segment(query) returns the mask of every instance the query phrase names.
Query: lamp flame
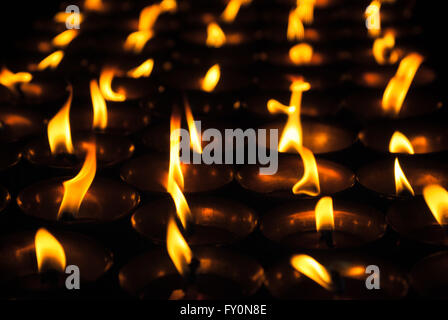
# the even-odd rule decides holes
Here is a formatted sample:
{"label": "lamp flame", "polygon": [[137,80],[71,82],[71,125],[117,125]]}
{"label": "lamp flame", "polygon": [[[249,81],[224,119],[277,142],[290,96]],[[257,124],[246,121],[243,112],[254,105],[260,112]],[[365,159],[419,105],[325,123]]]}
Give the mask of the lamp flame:
{"label": "lamp flame", "polygon": [[211,23],[207,25],[207,34],[206,45],[210,47],[214,47],[216,48],[220,47],[225,44],[226,40],[226,38],[225,34],[218,24],[214,22]]}
{"label": "lamp flame", "polygon": [[167,250],[170,257],[177,270],[180,274],[185,276],[188,271],[188,265],[192,262],[193,255],[191,250],[180,231],[174,218],[170,217],[168,221],[167,228]]}
{"label": "lamp flame", "polygon": [[373,37],[377,37],[380,33],[381,29],[381,18],[380,14],[381,2],[376,0],[373,0],[366,9],[365,12],[366,22],[366,26],[368,30],[369,35]]}
{"label": "lamp flame", "polygon": [[[68,22],[69,24],[74,25],[78,23],[82,23],[82,22],[84,19],[83,15],[80,13],[78,13],[74,12],[70,13],[63,11],[56,13],[54,17],[53,18],[54,21],[58,23],[64,23]],[[68,20],[66,19],[70,18],[73,20]]]}
{"label": "lamp flame", "polygon": [[304,27],[299,14],[298,9],[295,9],[290,12],[288,21],[287,34],[287,39],[290,41],[303,40],[305,33]]}
{"label": "lamp flame", "polygon": [[71,137],[70,124],[69,118],[70,110],[73,94],[73,90],[71,86],[69,88],[69,96],[66,102],[62,108],[58,112],[48,123],[47,131],[51,153],[54,154],[63,153],[67,153],[72,154],[74,150]]}
{"label": "lamp flame", "polygon": [[[113,91],[112,86],[112,82],[115,76],[115,75],[118,71],[113,68],[108,67],[103,69],[100,75],[99,80],[99,85],[101,92],[101,93],[106,100],[111,101],[118,101],[118,102],[126,100],[126,96],[124,90],[121,90],[118,92]],[[93,94],[92,97],[93,99]]]}
{"label": "lamp flame", "polygon": [[154,4],[146,7],[142,9],[140,13],[139,24],[138,29],[141,30],[152,30],[154,25],[162,11],[160,4]]}
{"label": "lamp flame", "polygon": [[66,263],[66,258],[64,249],[60,242],[50,233],[44,228],[40,228],[35,235],[35,251],[38,269],[38,272],[41,273],[47,270],[51,270],[51,269],[63,272],[65,271]]}
{"label": "lamp flame", "polygon": [[304,170],[302,178],[293,186],[292,190],[294,194],[305,194],[311,196],[316,196],[320,194],[320,185],[318,171],[316,161],[314,156],[312,152],[308,149],[304,147],[299,148],[299,153],[302,159]]}
{"label": "lamp flame", "polygon": [[70,44],[73,39],[78,35],[79,31],[75,29],[68,29],[59,34],[52,39],[52,42],[53,46],[62,48],[68,46],[66,45]]}
{"label": "lamp flame", "polygon": [[294,269],[306,276],[317,283],[324,288],[331,291],[333,288],[333,283],[330,274],[324,266],[310,256],[303,254],[298,254],[300,255],[295,255],[291,258],[290,262]]}
{"label": "lamp flame", "polygon": [[392,136],[390,142],[389,147],[389,151],[392,153],[398,153],[415,154],[414,149],[411,143],[406,136],[402,133],[398,131],[395,131]]}
{"label": "lamp flame", "polygon": [[135,68],[132,69],[127,72],[127,76],[134,78],[148,77],[151,75],[153,68],[154,64],[154,60],[152,59],[148,59]]}
{"label": "lamp flame", "polygon": [[54,69],[59,65],[64,56],[64,52],[61,50],[59,50],[52,53],[42,60],[37,66],[37,70],[41,71],[47,69],[47,68]]}
{"label": "lamp flame", "polygon": [[403,172],[399,163],[398,158],[395,158],[394,168],[395,184],[396,194],[397,196],[406,192],[411,193],[414,197],[414,191],[412,187]]}
{"label": "lamp flame", "polygon": [[[391,31],[386,31],[383,37],[378,38],[374,41],[372,49],[374,57],[377,63],[381,65],[388,64],[393,64],[397,62],[399,58],[399,54],[398,50],[392,50],[395,45],[395,34]],[[390,51],[389,57],[386,59],[386,51]]]}
{"label": "lamp flame", "polygon": [[317,203],[315,209],[316,231],[330,230],[334,230],[334,220],[333,205],[333,201],[331,197],[322,197]]}
{"label": "lamp flame", "polygon": [[83,146],[86,150],[86,157],[82,167],[78,174],[73,178],[63,182],[64,192],[63,198],[58,213],[58,219],[60,219],[63,215],[67,213],[72,215],[76,215],[87,192],[94,179],[96,172],[96,145],[93,143],[84,143]]}
{"label": "lamp flame", "polygon": [[207,91],[205,92],[210,92],[214,90],[220,79],[221,73],[219,64],[215,64],[208,70],[204,78],[202,79],[201,80],[201,84],[202,90]]}
{"label": "lamp flame", "polygon": [[15,85],[19,83],[27,83],[31,81],[33,77],[31,73],[26,72],[22,72],[14,73],[5,67],[3,67],[0,73],[0,84],[8,88],[12,91],[15,91]]}
{"label": "lamp flame", "polygon": [[399,114],[403,103],[411,84],[418,69],[424,59],[419,53],[410,53],[401,60],[397,72],[390,80],[384,92],[382,100],[382,107],[384,111],[394,113],[395,115]]}
{"label": "lamp flame", "polygon": [[245,4],[249,4],[252,0],[230,0],[221,15],[221,19],[226,22],[230,23],[234,21],[240,9],[241,5]]}
{"label": "lamp flame", "polygon": [[423,196],[427,205],[432,213],[434,217],[440,225],[448,225],[448,191],[441,186],[436,184],[432,184],[424,187],[423,192]]}
{"label": "lamp flame", "polygon": [[299,16],[300,20],[307,24],[309,24],[313,22],[314,18],[314,5],[316,1],[317,0],[297,0],[296,2],[297,6],[296,11],[297,9],[298,18]]}
{"label": "lamp flame", "polygon": [[85,0],[84,5],[84,9],[90,11],[100,11],[104,10],[104,6],[105,7],[102,0]]}
{"label": "lamp flame", "polygon": [[313,54],[313,49],[311,45],[304,43],[300,43],[290,48],[289,53],[289,57],[292,62],[297,65],[301,65],[309,63],[311,61]]}
{"label": "lamp flame", "polygon": [[151,30],[139,30],[141,31],[136,31],[129,34],[125,41],[124,45],[124,49],[129,52],[133,52],[137,54],[141,52],[145,46],[148,41],[153,37],[153,31]]}
{"label": "lamp flame", "polygon": [[90,80],[90,87],[91,97],[93,109],[93,129],[100,129],[104,130],[107,126],[107,119],[108,121],[106,103],[101,93],[96,80]]}
{"label": "lamp flame", "polygon": [[195,121],[189,104],[187,100],[185,98],[185,112],[188,126],[189,130],[191,149],[200,154],[202,154],[201,136],[199,134],[196,126],[194,121]]}

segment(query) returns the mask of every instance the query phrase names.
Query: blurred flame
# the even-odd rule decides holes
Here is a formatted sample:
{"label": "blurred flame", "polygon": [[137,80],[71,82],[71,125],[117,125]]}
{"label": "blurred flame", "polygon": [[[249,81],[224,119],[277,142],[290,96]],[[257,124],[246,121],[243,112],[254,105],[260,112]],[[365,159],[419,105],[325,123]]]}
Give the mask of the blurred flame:
{"label": "blurred flame", "polygon": [[432,184],[424,187],[423,192],[423,196],[427,205],[435,218],[440,225],[448,225],[448,191],[441,186],[436,184]]}
{"label": "blurred flame", "polygon": [[94,179],[96,172],[96,145],[93,143],[84,143],[83,148],[87,151],[85,160],[81,169],[75,177],[69,180],[63,182],[64,192],[63,198],[58,213],[58,218],[61,218],[63,213],[77,214],[84,198],[88,190]]}
{"label": "blurred flame", "polygon": [[104,5],[102,1],[103,0],[85,0],[84,4],[84,8],[85,10],[94,11],[101,11],[104,9]]}
{"label": "blurred flame", "polygon": [[328,230],[334,230],[334,220],[333,205],[333,201],[331,197],[323,197],[317,202],[315,209],[316,229],[317,231]]}
{"label": "blurred flame", "polygon": [[52,44],[57,47],[65,47],[78,35],[79,31],[75,29],[68,29],[59,34],[52,39]]}
{"label": "blurred flame", "polygon": [[146,7],[142,9],[140,13],[139,24],[138,29],[141,30],[152,30],[154,25],[162,11],[160,4],[154,4]]}
{"label": "blurred flame", "polygon": [[194,122],[195,121],[189,104],[187,100],[185,102],[185,110],[188,127],[189,128],[190,142],[191,148],[196,152],[202,154],[201,138],[197,130],[196,126]]}
{"label": "blurred flame", "polygon": [[395,131],[392,136],[390,141],[389,148],[389,152],[394,153],[401,153],[414,154],[414,149],[411,143],[406,136],[402,133],[398,131]]}
{"label": "blurred flame", "polygon": [[305,34],[304,27],[297,9],[295,9],[290,11],[288,22],[287,34],[287,38],[289,41],[302,40],[303,40]]}
{"label": "blurred flame", "polygon": [[397,62],[399,58],[399,53],[396,49],[391,51],[388,58],[386,58],[386,52],[394,48],[395,44],[395,34],[391,31],[386,31],[383,37],[378,38],[374,41],[372,50],[375,59],[378,64],[383,65],[387,63],[389,64],[393,64]]}
{"label": "blurred flame", "polygon": [[245,4],[249,4],[252,0],[230,0],[227,5],[224,11],[222,12],[221,17],[222,20],[228,23],[230,23],[234,21],[240,9],[241,5]]}
{"label": "blurred flame", "polygon": [[20,72],[14,73],[5,67],[3,67],[0,73],[0,84],[1,84],[6,87],[13,91],[16,90],[14,86],[18,83],[27,83],[31,81],[33,77],[31,73],[25,72]]}
{"label": "blurred flame", "polygon": [[69,116],[70,114],[70,110],[73,94],[73,90],[71,86],[69,88],[69,96],[66,102],[62,108],[58,112],[49,122],[47,127],[47,131],[51,152],[52,154],[63,153],[67,153],[72,154],[74,150],[71,137],[70,124]]}
{"label": "blurred flame", "polygon": [[54,52],[42,60],[37,66],[37,70],[41,71],[47,69],[47,68],[54,69],[59,65],[64,56],[64,52],[61,50],[59,50]]}
{"label": "blurred flame", "polygon": [[312,152],[308,149],[304,147],[299,148],[299,153],[301,157],[303,162],[304,172],[302,178],[293,186],[292,190],[294,194],[305,194],[311,196],[316,196],[320,194],[320,185],[318,171],[316,161],[314,156]]}
{"label": "blurred flame", "polygon": [[128,77],[136,78],[145,77],[149,77],[152,72],[154,64],[154,60],[152,59],[148,59],[135,68],[132,69],[127,72]]}
{"label": "blurred flame", "polygon": [[213,91],[218,83],[219,82],[221,73],[219,64],[215,64],[208,70],[205,76],[201,81],[201,86],[203,91],[209,92]]}
{"label": "blurred flame", "polygon": [[[116,74],[116,73],[120,73],[115,69],[113,68],[105,67],[101,72],[99,79],[99,85],[101,92],[102,95],[106,100],[111,101],[124,101],[126,100],[126,96],[124,90],[122,90],[119,92],[114,92],[111,86],[112,86],[112,82]],[[92,86],[91,89],[92,91]],[[93,99],[93,94],[92,97]]]}
{"label": "blurred flame", "polygon": [[424,59],[420,54],[416,53],[411,53],[404,57],[401,61],[399,65],[398,69],[395,75],[390,80],[384,92],[382,100],[382,107],[384,111],[391,112],[398,115],[400,111],[405,98],[416,73],[420,65]]}
{"label": "blurred flame", "polygon": [[366,8],[365,12],[366,22],[366,26],[368,30],[369,35],[373,37],[377,37],[380,33],[381,29],[381,18],[380,14],[381,2],[376,0],[375,0],[370,3],[370,5]]}
{"label": "blurred flame", "polygon": [[301,44],[294,45],[289,51],[289,57],[292,62],[297,65],[307,64],[311,61],[313,54],[313,49],[311,45],[304,43],[299,43]]}
{"label": "blurred flame", "polygon": [[94,116],[93,119],[93,129],[105,129],[107,126],[107,119],[108,121],[106,103],[101,93],[96,80],[90,80],[90,90]]}
{"label": "blurred flame", "polygon": [[151,30],[139,30],[141,31],[136,31],[129,34],[124,44],[124,49],[127,51],[131,51],[137,54],[141,52],[145,46],[148,41],[153,37],[153,31]]}
{"label": "blurred flame", "polygon": [[210,47],[214,47],[216,48],[220,47],[225,44],[226,41],[226,37],[223,31],[217,23],[213,22],[207,25],[207,34],[206,45]]}
{"label": "blurred flame", "polygon": [[[82,13],[74,13],[76,12],[69,13],[62,11],[57,13],[56,13],[54,17],[53,18],[54,21],[58,23],[65,23],[67,22],[73,25],[74,24],[77,22],[82,23],[84,16],[83,17]],[[70,16],[72,19],[73,20],[67,21],[67,20]]]}
{"label": "blurred flame", "polygon": [[326,268],[313,258],[310,256],[303,254],[299,254],[293,256],[290,261],[291,264],[294,268],[296,270],[314,281],[324,288],[328,290],[333,290],[333,284],[330,273],[328,272]]}
{"label": "blurred flame", "polygon": [[44,228],[40,228],[36,233],[34,242],[35,246],[35,251],[38,269],[39,273],[52,269],[63,272],[65,271],[66,263],[66,258],[64,249],[60,242],[50,233]]}
{"label": "blurred flame", "polygon": [[398,158],[395,158],[394,168],[395,184],[396,194],[397,196],[403,193],[404,192],[408,192],[414,196],[414,191],[412,187],[403,172],[399,163]]}
{"label": "blurred flame", "polygon": [[314,19],[314,5],[316,1],[317,0],[297,0],[296,3],[297,4],[297,8],[296,8],[299,19],[305,23],[308,24],[312,23]]}
{"label": "blurred flame", "polygon": [[174,218],[170,217],[168,221],[167,228],[167,250],[170,257],[177,270],[180,274],[185,276],[188,272],[188,265],[192,262],[193,255],[191,250],[180,231]]}

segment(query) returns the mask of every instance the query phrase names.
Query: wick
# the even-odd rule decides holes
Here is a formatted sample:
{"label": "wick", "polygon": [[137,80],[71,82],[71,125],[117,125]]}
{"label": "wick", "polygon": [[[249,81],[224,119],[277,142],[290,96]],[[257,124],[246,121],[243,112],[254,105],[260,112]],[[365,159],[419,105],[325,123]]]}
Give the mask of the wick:
{"label": "wick", "polygon": [[40,274],[40,280],[41,284],[46,285],[54,286],[57,285],[58,281],[58,273],[56,270],[52,269],[50,269]]}
{"label": "wick", "polygon": [[60,215],[58,220],[64,222],[68,222],[75,221],[75,219],[74,214],[68,211],[63,211]]}
{"label": "wick", "polygon": [[200,265],[200,261],[197,258],[193,257],[189,265],[188,269],[189,271],[186,277],[187,282],[187,286],[189,284],[193,284],[197,281],[196,280],[197,271]]}
{"label": "wick", "polygon": [[334,285],[334,292],[337,294],[343,294],[345,290],[345,283],[343,278],[338,271],[332,270],[330,270],[330,273],[333,285]]}
{"label": "wick", "polygon": [[57,160],[67,160],[71,162],[77,162],[78,160],[77,156],[75,154],[71,154],[64,152],[60,153],[57,153],[55,156]]}
{"label": "wick", "polygon": [[324,242],[328,248],[335,248],[334,242],[333,239],[333,234],[332,230],[324,230],[320,231],[320,241]]}

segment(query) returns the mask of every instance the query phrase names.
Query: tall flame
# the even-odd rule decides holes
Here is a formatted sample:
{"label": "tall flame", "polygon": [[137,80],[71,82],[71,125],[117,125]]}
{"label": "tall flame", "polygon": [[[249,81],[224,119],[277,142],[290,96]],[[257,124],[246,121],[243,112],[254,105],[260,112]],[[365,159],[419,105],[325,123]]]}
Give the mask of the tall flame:
{"label": "tall flame", "polygon": [[214,22],[211,23],[207,25],[207,34],[206,45],[210,47],[214,47],[216,48],[220,47],[225,44],[226,40],[226,38],[225,34],[218,24]]}
{"label": "tall flame", "polygon": [[304,172],[302,178],[293,186],[292,190],[294,194],[303,194],[311,196],[316,196],[320,194],[320,184],[317,166],[315,158],[312,152],[308,149],[302,146],[299,150],[300,157],[301,156],[304,168]]}
{"label": "tall flame", "polygon": [[240,9],[241,5],[245,4],[249,4],[252,0],[230,0],[221,15],[221,19],[226,22],[230,23],[234,21]]}
{"label": "tall flame", "polygon": [[66,258],[64,249],[60,242],[50,233],[44,228],[40,228],[35,235],[35,251],[38,269],[38,272],[41,273],[48,270],[55,270],[63,272],[65,271],[66,263]]}
{"label": "tall flame", "polygon": [[148,59],[135,68],[132,69],[127,72],[128,76],[133,78],[148,77],[151,75],[153,68],[154,64],[154,60],[152,59]]}
{"label": "tall flame", "polygon": [[390,80],[384,92],[382,100],[382,106],[383,110],[397,115],[400,111],[405,98],[414,78],[415,75],[420,65],[424,59],[419,53],[410,53],[401,60],[397,72]]}
{"label": "tall flame", "polygon": [[52,53],[41,61],[37,66],[37,70],[41,71],[47,69],[47,68],[54,69],[59,65],[64,56],[64,52],[61,50],[59,50]]}
{"label": "tall flame", "polygon": [[303,40],[305,33],[304,27],[298,11],[299,10],[295,9],[290,12],[288,21],[287,34],[287,39],[290,41]]}
{"label": "tall flame", "polygon": [[322,197],[316,205],[315,209],[316,231],[329,230],[334,230],[334,220],[333,205],[333,201],[331,197]]}
{"label": "tall flame", "polygon": [[140,13],[139,24],[138,29],[141,30],[152,30],[154,25],[162,11],[160,4],[154,4],[146,7],[142,9]]}
{"label": "tall flame", "polygon": [[79,31],[75,29],[68,29],[59,34],[52,39],[52,44],[57,47],[65,47],[78,35]]}
{"label": "tall flame", "polygon": [[115,68],[106,67],[101,71],[99,79],[99,84],[101,92],[101,93],[106,100],[111,101],[124,101],[126,100],[126,96],[124,90],[122,90],[119,92],[114,92],[111,86],[112,86],[112,82],[115,76],[118,72]]}
{"label": "tall flame", "polygon": [[[395,47],[395,36],[393,32],[389,30],[385,32],[384,36],[375,40],[372,47],[373,55],[375,59],[378,64],[383,65],[387,63],[392,64],[397,63],[399,56],[398,50],[389,51]],[[390,51],[389,57],[386,59],[386,52]]]}
{"label": "tall flame", "polygon": [[220,80],[221,72],[219,64],[215,64],[209,69],[203,79],[201,79],[201,86],[203,91],[209,92],[213,91]]}
{"label": "tall flame", "polygon": [[71,137],[70,124],[69,118],[71,105],[73,94],[73,90],[71,86],[69,88],[69,96],[66,102],[62,108],[58,112],[48,123],[47,131],[49,142],[50,147],[52,154],[63,153],[68,153],[72,154],[74,150]]}
{"label": "tall flame", "polygon": [[153,36],[153,31],[151,30],[139,30],[141,31],[136,31],[129,34],[125,41],[124,45],[124,49],[127,51],[132,52],[137,54],[142,52],[142,51],[146,44]]}
{"label": "tall flame", "polygon": [[290,261],[291,264],[294,268],[296,270],[314,281],[324,288],[331,291],[333,288],[333,284],[331,276],[327,269],[312,257],[304,254],[299,254],[293,256]]}
{"label": "tall flame", "polygon": [[424,187],[423,192],[423,196],[427,205],[435,218],[440,225],[448,225],[448,191],[439,185],[433,184],[432,185],[428,185]]}
{"label": "tall flame", "polygon": [[93,143],[84,143],[83,146],[86,150],[86,157],[83,166],[77,175],[71,179],[63,182],[64,192],[63,198],[58,213],[58,219],[62,217],[65,214],[77,215],[82,202],[90,186],[94,179],[96,172],[96,145]]}
{"label": "tall flame", "polygon": [[307,64],[311,61],[313,54],[313,49],[311,45],[304,43],[299,43],[301,44],[297,44],[290,48],[289,53],[289,57],[292,62],[297,65]]}
{"label": "tall flame", "polygon": [[297,0],[296,3],[297,3],[297,7],[296,9],[298,13],[297,13],[300,20],[308,24],[312,23],[314,19],[314,5],[316,1],[317,0]]}
{"label": "tall flame", "polygon": [[201,137],[198,132],[196,126],[194,122],[195,121],[189,104],[187,100],[185,98],[185,112],[189,131],[191,148],[196,152],[201,154],[202,152]]}
{"label": "tall flame", "polygon": [[104,130],[107,126],[107,119],[108,121],[106,103],[101,93],[96,80],[90,80],[90,90],[94,116],[93,117],[93,129],[102,129]]}
{"label": "tall flame", "polygon": [[167,228],[167,250],[170,257],[177,270],[180,274],[185,276],[188,271],[188,265],[192,262],[193,255],[191,250],[180,231],[174,218],[170,217],[168,221]]}
{"label": "tall flame", "polygon": [[390,142],[389,147],[389,151],[392,153],[398,153],[415,154],[414,149],[411,143],[406,136],[402,133],[398,131],[395,131],[392,136]]}
{"label": "tall flame", "polygon": [[14,73],[5,67],[3,67],[0,73],[0,82],[3,86],[8,87],[11,91],[15,91],[15,85],[19,83],[27,83],[31,81],[33,77],[31,73],[26,72],[22,72]]}
{"label": "tall flame", "polygon": [[373,0],[366,9],[365,12],[366,22],[366,26],[368,30],[369,35],[373,37],[377,37],[380,33],[381,29],[381,18],[380,14],[381,2],[376,0]]}
{"label": "tall flame", "polygon": [[399,163],[398,158],[395,158],[394,168],[395,184],[396,194],[397,196],[406,192],[411,193],[414,197],[414,191],[412,187],[403,172]]}

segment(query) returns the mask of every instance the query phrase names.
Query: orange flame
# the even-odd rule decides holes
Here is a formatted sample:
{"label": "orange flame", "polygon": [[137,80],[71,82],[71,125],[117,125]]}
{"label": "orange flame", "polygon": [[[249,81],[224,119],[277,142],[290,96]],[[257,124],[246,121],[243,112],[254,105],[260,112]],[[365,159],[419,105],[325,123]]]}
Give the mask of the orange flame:
{"label": "orange flame", "polygon": [[380,14],[381,2],[376,0],[375,0],[370,3],[370,5],[366,8],[365,12],[366,22],[366,26],[368,30],[369,35],[373,37],[377,37],[380,33],[381,29],[381,18]]}
{"label": "orange flame", "polygon": [[390,57],[386,58],[386,52],[394,48],[395,44],[395,34],[391,31],[386,31],[383,37],[378,38],[374,41],[372,50],[375,59],[377,63],[381,65],[388,64],[393,64],[397,62],[399,58],[399,53],[396,49],[391,51],[389,56]]}
{"label": "orange flame", "polygon": [[197,128],[194,122],[195,121],[189,104],[187,100],[185,102],[185,110],[187,122],[189,130],[191,148],[196,152],[202,154],[201,138],[197,130]]}
{"label": "orange flame", "polygon": [[96,172],[96,145],[93,143],[84,143],[83,146],[87,151],[84,163],[78,174],[73,178],[63,182],[64,192],[63,198],[58,213],[58,220],[65,213],[76,215],[78,212],[82,202],[90,186],[94,179]]}
{"label": "orange flame", "polygon": [[142,9],[140,13],[139,24],[138,29],[141,30],[152,30],[154,25],[162,11],[162,7],[158,4],[154,4],[146,7]]}
{"label": "orange flame", "polygon": [[148,59],[135,68],[132,69],[127,72],[128,76],[133,78],[148,77],[151,75],[153,68],[154,64],[154,60],[152,59]]}
{"label": "orange flame", "polygon": [[309,24],[313,22],[314,18],[314,5],[316,1],[317,0],[297,0],[297,8],[296,8],[299,19],[307,24]]}
{"label": "orange flame", "polygon": [[220,79],[221,73],[219,64],[215,64],[208,70],[204,78],[202,79],[201,80],[201,84],[202,90],[207,91],[205,92],[210,92],[214,90]]}
{"label": "orange flame", "polygon": [[302,178],[293,186],[292,190],[294,194],[305,194],[311,196],[316,196],[320,194],[320,185],[318,171],[316,161],[314,156],[312,152],[308,149],[304,147],[299,148],[299,153],[302,159],[304,168],[304,172]]}
{"label": "orange flame", "polygon": [[102,0],[85,0],[84,5],[84,9],[90,11],[100,11],[104,10],[104,6],[105,7]]}
{"label": "orange flame", "polygon": [[3,67],[0,73],[0,84],[8,88],[12,91],[15,91],[15,85],[19,83],[27,83],[31,81],[33,77],[30,73],[26,72],[22,72],[14,73],[5,67]]}
{"label": "orange flame", "polygon": [[227,5],[224,11],[222,12],[221,17],[222,20],[228,23],[230,23],[234,21],[240,9],[241,5],[245,4],[249,4],[252,0],[230,0]]}
{"label": "orange flame", "polygon": [[420,54],[416,53],[411,53],[403,58],[400,63],[397,71],[395,75],[390,80],[384,92],[382,100],[382,107],[384,111],[393,113],[397,115],[400,111],[405,98],[416,73],[420,65],[424,59]]}
{"label": "orange flame", "polygon": [[305,34],[304,27],[297,9],[295,9],[290,11],[288,22],[287,34],[287,38],[289,41],[302,40],[303,40]]}
{"label": "orange flame", "polygon": [[401,153],[414,154],[414,149],[411,143],[405,135],[398,131],[395,131],[392,136],[390,142],[389,147],[389,151],[392,153]]}
{"label": "orange flame", "polygon": [[448,191],[439,185],[431,184],[433,185],[428,185],[424,187],[423,191],[423,195],[426,203],[435,218],[440,225],[448,225]]}
{"label": "orange flame", "polygon": [[136,31],[129,34],[124,44],[124,49],[129,52],[133,52],[137,54],[141,52],[145,46],[148,41],[153,37],[153,31],[151,30],[139,30],[141,31]]}
{"label": "orange flame", "polygon": [[35,235],[35,251],[38,269],[38,272],[41,273],[47,270],[55,270],[63,272],[65,271],[66,263],[66,258],[64,249],[60,242],[50,233],[44,228],[40,228]]}
{"label": "orange flame", "polygon": [[57,47],[65,47],[78,35],[79,31],[75,29],[69,29],[65,31],[64,31],[56,36],[52,39],[52,44]]}
{"label": "orange flame", "polygon": [[331,197],[322,197],[316,205],[315,209],[316,231],[329,230],[334,230],[334,220],[333,205],[333,201]]}
{"label": "orange flame", "polygon": [[304,43],[299,43],[301,44],[294,45],[289,51],[289,57],[292,62],[297,65],[307,64],[311,61],[313,54],[313,49],[311,45]]}
{"label": "orange flame", "polygon": [[[74,24],[77,22],[82,23],[83,19],[84,21],[84,15],[83,17],[82,13],[69,13],[62,11],[57,13],[56,13],[54,17],[53,18],[54,21],[58,23],[65,23],[67,22],[73,25]],[[72,19],[73,20],[67,21],[67,20],[70,16]]]}
{"label": "orange flame", "polygon": [[177,270],[180,274],[185,276],[188,271],[188,265],[192,262],[193,255],[191,250],[180,231],[174,218],[170,217],[168,221],[167,228],[167,250],[170,257]]}
{"label": "orange flame", "polygon": [[101,93],[96,80],[90,80],[90,90],[94,116],[93,119],[93,129],[102,129],[104,130],[107,126],[107,119],[108,121],[106,103]]}
{"label": "orange flame", "polygon": [[50,147],[52,154],[63,153],[68,153],[72,154],[74,150],[71,137],[70,124],[69,118],[70,110],[73,94],[73,90],[71,86],[69,88],[69,96],[66,102],[62,108],[58,112],[48,123],[47,131],[49,142]]}
{"label": "orange flame", "polygon": [[54,69],[59,65],[64,56],[64,52],[61,50],[59,50],[54,52],[42,60],[37,66],[37,70],[41,71],[47,69],[47,68]]}
{"label": "orange flame", "polygon": [[111,101],[124,101],[126,100],[126,96],[124,90],[122,90],[119,92],[114,92],[111,86],[112,86],[112,82],[115,76],[118,71],[113,68],[106,67],[102,71],[99,78],[99,82],[101,93],[106,100]]}
{"label": "orange flame", "polygon": [[331,291],[333,288],[333,284],[331,276],[327,269],[312,257],[304,254],[298,254],[300,255],[295,255],[291,258],[290,262],[294,269],[306,276],[317,283],[324,288]]}
{"label": "orange flame", "polygon": [[207,25],[207,34],[206,45],[210,47],[214,47],[216,48],[220,47],[225,44],[226,40],[226,38],[225,34],[218,24],[214,22],[211,23]]}
{"label": "orange flame", "polygon": [[395,184],[396,194],[397,196],[406,192],[411,193],[414,197],[414,191],[412,187],[403,172],[399,163],[398,158],[395,158],[394,168]]}

